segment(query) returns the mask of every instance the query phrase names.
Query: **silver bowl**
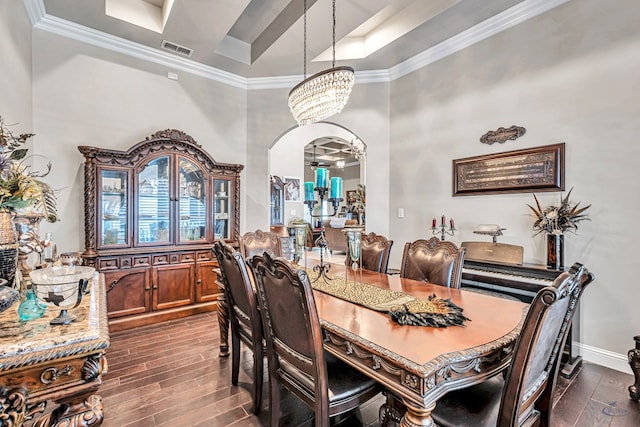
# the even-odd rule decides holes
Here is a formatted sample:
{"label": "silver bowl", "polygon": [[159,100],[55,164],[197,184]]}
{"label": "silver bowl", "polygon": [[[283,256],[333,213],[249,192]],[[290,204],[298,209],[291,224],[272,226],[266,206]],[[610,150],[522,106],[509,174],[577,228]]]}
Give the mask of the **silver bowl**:
{"label": "silver bowl", "polygon": [[62,309],[59,316],[51,320],[50,324],[68,324],[74,321],[76,317],[66,311],[76,307],[81,303],[83,295],[88,294],[88,281],[93,275],[95,271],[94,267],[76,266],[61,266],[59,267],[51,267],[35,270],[29,273],[31,279],[33,292],[37,298],[49,307]]}

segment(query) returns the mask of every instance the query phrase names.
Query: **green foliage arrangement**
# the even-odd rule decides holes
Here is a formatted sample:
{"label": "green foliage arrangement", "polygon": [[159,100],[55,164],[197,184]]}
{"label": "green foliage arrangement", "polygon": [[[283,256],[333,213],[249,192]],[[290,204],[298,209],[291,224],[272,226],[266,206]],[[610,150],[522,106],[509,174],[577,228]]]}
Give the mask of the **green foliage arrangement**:
{"label": "green foliage arrangement", "polygon": [[11,211],[30,210],[41,213],[48,222],[55,222],[59,220],[56,203],[57,201],[54,189],[40,179],[48,175],[51,170],[51,162],[47,164],[46,171],[42,173],[31,170],[29,166],[24,164],[29,150],[23,146],[35,134],[27,133],[17,135],[12,132],[0,115],[0,209],[6,209]]}

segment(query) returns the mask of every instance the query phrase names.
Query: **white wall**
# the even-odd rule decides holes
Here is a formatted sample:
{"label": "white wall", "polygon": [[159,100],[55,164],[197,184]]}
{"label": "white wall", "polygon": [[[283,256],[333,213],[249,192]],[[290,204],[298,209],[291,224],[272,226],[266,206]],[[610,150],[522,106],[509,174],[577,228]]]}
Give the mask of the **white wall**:
{"label": "white wall", "polygon": [[[581,261],[596,274],[597,280],[585,293],[580,312],[581,341],[594,358],[604,353],[625,370],[625,355],[639,331],[636,305],[640,292],[635,280],[634,255],[640,236],[636,213],[640,206],[640,168],[636,167],[640,148],[637,138],[640,127],[640,25],[640,1],[610,2],[582,0],[571,2],[395,81],[391,84],[391,111],[390,236],[398,243],[431,236],[429,219],[443,214],[455,218],[459,232],[451,239],[457,243],[467,240],[485,240],[482,236],[472,235],[472,229],[480,223],[496,223],[508,229],[499,241],[525,246],[525,262],[545,263],[544,237],[532,237],[532,219],[526,205],[533,202],[532,194],[487,195],[452,197],[452,159],[566,142],[566,189],[573,187],[572,200],[593,205],[589,212],[592,220],[580,223],[578,234],[568,234],[565,239],[565,264]],[[479,137],[489,130],[514,125],[525,126],[528,132],[520,139],[490,146],[479,143]],[[537,193],[542,205],[557,204],[561,194]],[[402,250],[393,250],[390,265],[398,266]],[[405,219],[395,218],[393,214],[398,207],[405,207]]]}
{"label": "white wall", "polygon": [[[52,162],[53,171],[46,181],[58,190],[58,206],[62,222],[41,225],[41,232],[51,231],[60,252],[84,250],[83,187],[83,158],[76,146],[87,145],[124,150],[157,131],[170,128],[182,130],[193,137],[218,162],[246,164],[246,91],[179,71],[179,81],[167,79],[168,68],[38,30],[33,31],[33,97],[34,131],[38,137],[34,151]],[[241,218],[246,218],[244,200],[241,200]]]}
{"label": "white wall", "polygon": [[0,51],[2,55],[2,65],[0,69],[0,113],[6,125],[13,125],[9,128],[14,134],[32,133],[32,105],[31,82],[31,25],[24,7],[17,7],[13,2],[5,1],[0,3]]}

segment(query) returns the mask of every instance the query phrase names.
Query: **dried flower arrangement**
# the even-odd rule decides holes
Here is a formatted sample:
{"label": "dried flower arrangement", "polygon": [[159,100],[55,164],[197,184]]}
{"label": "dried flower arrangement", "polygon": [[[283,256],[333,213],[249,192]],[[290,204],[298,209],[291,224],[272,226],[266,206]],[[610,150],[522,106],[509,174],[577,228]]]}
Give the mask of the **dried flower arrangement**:
{"label": "dried flower arrangement", "polygon": [[536,235],[542,233],[556,235],[561,235],[568,231],[577,232],[579,222],[585,220],[589,220],[588,214],[584,213],[591,205],[579,208],[580,202],[572,205],[569,198],[573,189],[572,187],[565,198],[561,198],[560,206],[548,206],[542,209],[538,200],[534,193],[533,195],[536,202],[536,207],[527,205],[532,211],[536,219],[533,225],[533,229]]}

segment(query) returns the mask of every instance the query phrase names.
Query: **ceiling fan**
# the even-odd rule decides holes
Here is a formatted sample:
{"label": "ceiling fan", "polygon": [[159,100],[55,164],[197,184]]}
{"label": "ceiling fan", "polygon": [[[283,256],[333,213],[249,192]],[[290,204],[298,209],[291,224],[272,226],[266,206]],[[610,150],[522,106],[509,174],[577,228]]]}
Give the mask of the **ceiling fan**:
{"label": "ceiling fan", "polygon": [[309,161],[305,161],[305,164],[313,169],[315,169],[319,167],[326,168],[330,168],[335,166],[334,164],[324,161],[318,161],[316,158],[316,146],[317,145],[313,144],[313,160]]}

